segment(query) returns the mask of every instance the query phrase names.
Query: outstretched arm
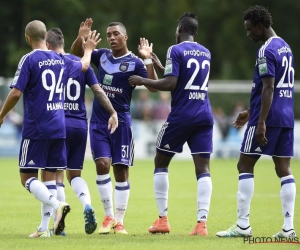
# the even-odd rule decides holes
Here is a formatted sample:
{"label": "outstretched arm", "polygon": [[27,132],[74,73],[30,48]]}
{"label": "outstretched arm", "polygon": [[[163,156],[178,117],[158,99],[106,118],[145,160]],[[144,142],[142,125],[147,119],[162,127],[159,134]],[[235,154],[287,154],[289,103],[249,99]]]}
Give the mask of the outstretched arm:
{"label": "outstretched arm", "polygon": [[83,36],[82,39],[82,46],[84,49],[84,55],[81,59],[82,67],[82,71],[86,71],[90,65],[91,55],[93,51],[101,40],[101,38],[99,38],[100,34],[95,31],[92,32],[91,31],[86,41],[85,42]]}
{"label": "outstretched arm", "polygon": [[22,94],[22,91],[16,88],[13,88],[8,95],[0,112],[0,127],[2,126],[3,120],[6,115],[16,104],[19,100]]}
{"label": "outstretched arm", "polygon": [[144,85],[145,87],[163,91],[170,91],[174,90],[177,84],[178,78],[174,76],[166,76],[165,78],[157,80],[155,80],[139,77],[141,76],[134,75],[129,78],[129,82],[131,86],[137,85],[138,86]]}
{"label": "outstretched arm", "polygon": [[83,37],[85,41],[88,38],[93,22],[91,18],[87,18],[85,21],[80,24],[80,28],[79,29],[77,38],[76,38],[71,47],[70,52],[71,53],[77,56],[82,57],[84,54],[84,49],[82,46],[82,37]]}
{"label": "outstretched arm", "polygon": [[[151,54],[153,50],[153,45],[151,42],[150,46],[148,40],[144,38],[140,38],[140,43],[138,46],[138,51],[140,56],[143,60],[147,70],[149,79],[157,80],[158,78],[155,70],[153,64],[151,57]],[[145,86],[151,92],[156,92],[156,89],[155,89]]]}
{"label": "outstretched arm", "polygon": [[110,131],[111,135],[117,129],[118,125],[118,120],[117,113],[114,109],[109,99],[106,95],[104,91],[99,85],[100,84],[95,84],[91,86],[92,92],[93,90],[94,95],[97,99],[101,106],[110,114],[110,118],[108,122],[108,128],[111,132]]}

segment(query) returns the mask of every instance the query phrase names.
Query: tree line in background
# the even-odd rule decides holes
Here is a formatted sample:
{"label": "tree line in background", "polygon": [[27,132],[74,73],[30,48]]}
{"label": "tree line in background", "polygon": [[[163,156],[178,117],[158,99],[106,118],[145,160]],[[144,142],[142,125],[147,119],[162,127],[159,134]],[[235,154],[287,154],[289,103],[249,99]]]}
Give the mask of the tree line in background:
{"label": "tree line in background", "polygon": [[[175,31],[178,19],[182,13],[190,11],[197,14],[199,21],[199,29],[197,41],[210,49],[212,56],[210,79],[252,79],[256,52],[261,44],[255,44],[247,38],[243,23],[243,13],[249,6],[257,4],[257,1],[249,0],[136,0],[54,0],[50,1],[32,0],[20,0],[16,1],[7,1],[1,4],[0,13],[0,29],[3,33],[0,37],[0,76],[9,77],[13,76],[21,56],[30,51],[24,39],[24,28],[29,21],[37,19],[43,21],[48,28],[59,27],[64,33],[67,52],[77,35],[79,24],[90,16],[94,20],[93,28],[100,32],[102,40],[99,46],[107,48],[106,33],[107,24],[114,21],[120,21],[126,26],[128,37],[128,47],[132,52],[137,54],[137,48],[140,37],[144,37],[154,44],[154,50],[164,65],[167,48],[175,43]],[[300,50],[297,49],[299,41],[298,16],[300,12],[300,5],[299,0],[262,0],[258,3],[268,7],[273,17],[273,27],[278,35],[284,38],[290,45],[295,57],[296,75],[297,80],[297,65],[300,65]]]}

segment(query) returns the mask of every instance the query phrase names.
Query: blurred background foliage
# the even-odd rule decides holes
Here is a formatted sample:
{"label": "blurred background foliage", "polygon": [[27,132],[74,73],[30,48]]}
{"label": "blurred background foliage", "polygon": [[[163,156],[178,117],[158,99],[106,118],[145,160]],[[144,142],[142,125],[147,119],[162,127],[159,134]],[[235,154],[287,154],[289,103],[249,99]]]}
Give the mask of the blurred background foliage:
{"label": "blurred background foliage", "polygon": [[[251,5],[260,4],[268,7],[273,17],[273,27],[278,36],[282,36],[292,48],[295,58],[296,72],[300,61],[298,16],[300,12],[300,0],[263,0],[259,1],[247,0],[128,0],[56,0],[49,1],[38,0],[1,1],[0,16],[0,29],[2,33],[0,37],[0,76],[7,77],[13,77],[18,63],[22,55],[30,51],[24,39],[24,29],[27,23],[36,19],[43,21],[49,29],[55,27],[61,28],[64,33],[67,53],[77,34],[79,24],[90,16],[94,20],[93,28],[101,33],[102,40],[99,47],[108,47],[105,35],[107,24],[113,21],[120,21],[126,26],[128,35],[128,47],[133,53],[137,53],[137,47],[140,37],[145,37],[154,44],[154,50],[164,64],[166,52],[169,46],[175,43],[175,31],[178,19],[182,13],[190,11],[197,14],[199,21],[199,34],[196,41],[207,47],[212,52],[211,79],[239,79],[252,80],[256,52],[261,44],[255,44],[247,38],[243,23],[243,12]],[[297,73],[295,79],[299,79]]]}

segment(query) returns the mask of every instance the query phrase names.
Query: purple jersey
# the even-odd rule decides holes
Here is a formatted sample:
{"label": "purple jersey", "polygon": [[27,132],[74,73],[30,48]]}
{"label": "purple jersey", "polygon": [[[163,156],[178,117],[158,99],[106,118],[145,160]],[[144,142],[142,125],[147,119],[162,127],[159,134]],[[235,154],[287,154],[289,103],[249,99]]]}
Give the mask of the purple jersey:
{"label": "purple jersey", "polygon": [[248,125],[256,125],[258,122],[261,106],[261,96],[263,87],[262,78],[265,77],[275,77],[273,100],[265,123],[267,126],[280,127],[287,127],[294,128],[294,58],[292,52],[288,44],[280,37],[271,37],[262,45],[257,54],[256,59],[256,63],[254,73],[254,77],[251,95],[250,106],[250,115]]}
{"label": "purple jersey", "polygon": [[71,60],[65,60],[63,56],[52,51],[46,50],[33,50],[33,51],[23,56],[20,61],[12,83],[11,88],[15,87],[23,92],[24,117],[22,134],[23,138],[32,139],[48,139],[65,138],[66,134],[65,127],[64,100],[63,99],[63,89],[67,82],[70,74],[71,75],[81,72],[82,65],[78,62],[74,62]]}
{"label": "purple jersey", "polygon": [[190,42],[186,41],[179,44],[172,46],[168,49],[164,76],[174,76],[178,78],[177,87],[171,91],[172,100],[171,105],[171,112],[166,122],[178,124],[190,124],[209,125],[213,125],[213,118],[212,111],[208,95],[208,83],[210,70],[211,52],[203,46],[195,42]]}
{"label": "purple jersey", "polygon": [[[95,75],[92,67],[90,66],[86,72],[82,72],[77,76],[73,77],[71,75],[65,87],[64,94],[65,99],[64,100],[64,108],[65,112],[66,126],[77,128],[83,128],[87,129],[87,123],[85,101],[85,93],[86,85],[91,86],[98,83],[98,81]],[[76,61],[80,61],[80,58],[74,55],[68,54],[63,55],[72,60]]]}
{"label": "purple jersey", "polygon": [[[92,63],[98,68],[97,78],[101,86],[110,100],[118,115],[119,122],[123,122],[128,125],[131,125],[130,104],[134,87],[131,87],[128,80],[131,75],[138,75],[147,79],[148,73],[142,61],[130,52],[123,56],[117,58],[113,57],[111,50],[107,49],[94,50],[91,59]],[[97,100],[94,99],[91,120],[92,122],[107,123],[110,116],[99,104]]]}

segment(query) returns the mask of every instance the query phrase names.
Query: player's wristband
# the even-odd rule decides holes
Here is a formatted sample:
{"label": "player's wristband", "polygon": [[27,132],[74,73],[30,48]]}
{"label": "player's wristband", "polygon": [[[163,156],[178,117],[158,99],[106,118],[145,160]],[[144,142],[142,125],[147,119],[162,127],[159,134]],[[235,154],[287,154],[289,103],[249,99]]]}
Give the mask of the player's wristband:
{"label": "player's wristband", "polygon": [[149,59],[144,59],[144,61],[143,61],[145,65],[149,65],[153,63],[151,58],[147,58]]}

